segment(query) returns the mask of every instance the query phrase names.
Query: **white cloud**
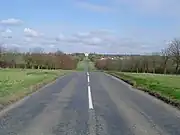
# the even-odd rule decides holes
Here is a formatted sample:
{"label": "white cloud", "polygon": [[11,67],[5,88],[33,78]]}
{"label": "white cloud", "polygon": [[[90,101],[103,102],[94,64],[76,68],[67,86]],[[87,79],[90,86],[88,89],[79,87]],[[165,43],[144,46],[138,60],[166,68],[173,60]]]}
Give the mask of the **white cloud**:
{"label": "white cloud", "polygon": [[98,37],[92,37],[92,42],[95,44],[100,44],[102,41],[102,39]]}
{"label": "white cloud", "polygon": [[30,28],[25,28],[24,30],[25,36],[30,37],[38,37],[43,36],[43,34],[37,31]]}
{"label": "white cloud", "polygon": [[8,29],[6,29],[5,32],[8,33],[12,33],[12,30]]}
{"label": "white cloud", "polygon": [[65,38],[65,34],[64,36],[62,33],[60,34],[59,35],[57,38],[54,39],[57,41],[61,41],[65,40],[66,36]]}
{"label": "white cloud", "polygon": [[10,26],[19,25],[23,24],[23,21],[19,19],[11,18],[4,20],[0,20],[0,24],[2,25],[6,25]]}
{"label": "white cloud", "polygon": [[[63,51],[67,49],[67,51],[72,52],[78,51],[83,52],[83,51],[94,52],[100,52],[102,53],[106,51],[106,52],[113,53],[126,53],[133,52],[131,53],[148,52],[153,51],[153,45],[152,44],[148,44],[144,42],[140,42],[136,39],[132,38],[128,38],[122,37],[111,31],[107,30],[97,30],[86,32],[79,32],[72,34],[68,35],[60,34],[56,37],[49,37],[45,35],[41,36],[42,34],[39,32],[30,28],[25,28],[24,31],[25,34],[23,38],[19,36],[16,38],[13,37],[11,40],[5,38],[2,40],[0,39],[5,45],[10,47],[13,45],[18,45],[23,48],[27,50],[29,50],[26,48],[31,48],[40,47],[46,50],[54,48],[58,48]],[[7,34],[6,37],[11,36],[12,31],[10,29],[6,29],[4,32]],[[156,48],[158,47],[154,48],[154,49],[158,49]]]}
{"label": "white cloud", "polygon": [[30,37],[24,37],[24,41],[27,42],[31,42],[32,40],[32,38]]}
{"label": "white cloud", "polygon": [[7,39],[11,39],[12,37],[12,30],[8,28],[9,29],[7,29],[3,31],[2,30],[0,34],[2,38]]}
{"label": "white cloud", "polygon": [[89,36],[89,32],[78,32],[76,35],[76,36],[85,37]]}
{"label": "white cloud", "polygon": [[[130,38],[121,38],[117,35],[112,32],[113,31],[105,30],[94,30],[96,31],[84,32],[79,32],[70,36],[66,36],[61,40],[57,40],[57,44],[72,45],[76,46],[80,49],[84,48],[85,47],[93,49],[94,47],[95,51],[94,49],[95,53],[97,50],[95,49],[98,49],[102,51],[106,50],[110,51],[114,50],[115,51],[119,50],[124,51],[123,50],[123,48],[129,48],[130,51],[133,48],[137,48],[142,47],[140,46],[144,44],[142,43]],[[124,50],[125,51],[127,52],[128,50],[128,49]]]}

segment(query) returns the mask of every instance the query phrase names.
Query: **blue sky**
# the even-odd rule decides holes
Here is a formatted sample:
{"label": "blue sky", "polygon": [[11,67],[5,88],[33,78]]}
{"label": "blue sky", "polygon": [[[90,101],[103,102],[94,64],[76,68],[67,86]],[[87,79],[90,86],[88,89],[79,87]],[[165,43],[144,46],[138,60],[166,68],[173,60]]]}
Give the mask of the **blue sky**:
{"label": "blue sky", "polygon": [[7,48],[18,48],[21,50],[27,50],[31,48],[39,47],[44,49],[44,51],[54,51],[59,49],[65,52],[86,52],[109,53],[147,53],[159,51],[167,46],[167,41],[180,37],[180,1],[178,0],[45,0],[1,0],[0,9],[0,43]]}

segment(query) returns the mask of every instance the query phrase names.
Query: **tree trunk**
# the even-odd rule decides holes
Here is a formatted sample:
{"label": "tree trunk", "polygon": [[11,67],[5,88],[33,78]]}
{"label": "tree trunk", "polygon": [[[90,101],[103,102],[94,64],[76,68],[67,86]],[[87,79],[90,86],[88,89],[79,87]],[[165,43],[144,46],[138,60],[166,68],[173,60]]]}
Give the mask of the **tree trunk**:
{"label": "tree trunk", "polygon": [[146,66],[147,70],[146,68],[148,74],[149,72],[149,65],[147,64]]}
{"label": "tree trunk", "polygon": [[144,74],[146,71],[146,65],[144,63],[143,70]]}
{"label": "tree trunk", "polygon": [[157,62],[153,61],[153,73],[155,74],[156,63]]}
{"label": "tree trunk", "polygon": [[139,71],[137,67],[136,71],[138,74]]}
{"label": "tree trunk", "polygon": [[176,74],[178,74],[179,64],[178,62],[176,65]]}
{"label": "tree trunk", "polygon": [[164,70],[164,74],[166,74],[167,70],[165,65]]}

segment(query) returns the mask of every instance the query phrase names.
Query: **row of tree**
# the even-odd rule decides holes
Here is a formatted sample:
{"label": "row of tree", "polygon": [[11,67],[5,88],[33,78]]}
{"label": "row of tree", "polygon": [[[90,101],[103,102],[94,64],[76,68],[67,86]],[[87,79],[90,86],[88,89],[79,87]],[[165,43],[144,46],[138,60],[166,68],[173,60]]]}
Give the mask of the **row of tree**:
{"label": "row of tree", "polygon": [[[162,50],[161,52],[157,53],[153,53],[150,55],[133,55],[119,56],[114,58],[114,56],[110,58],[105,57],[104,59],[96,59],[95,65],[96,67],[97,68],[101,70],[112,70],[130,72],[137,72],[156,73],[165,73],[163,74],[169,73],[171,74],[176,73],[176,74],[180,73],[180,40],[178,39],[174,39],[174,40],[170,42],[168,47]],[[92,55],[89,57],[94,58]]]}
{"label": "row of tree", "polygon": [[80,60],[70,54],[66,54],[60,51],[50,53],[46,53],[41,51],[35,51],[24,53],[19,52],[14,50],[6,50],[1,47],[0,48],[0,67],[3,68],[22,68],[41,69],[66,69],[70,70],[72,69],[76,69],[77,63]]}

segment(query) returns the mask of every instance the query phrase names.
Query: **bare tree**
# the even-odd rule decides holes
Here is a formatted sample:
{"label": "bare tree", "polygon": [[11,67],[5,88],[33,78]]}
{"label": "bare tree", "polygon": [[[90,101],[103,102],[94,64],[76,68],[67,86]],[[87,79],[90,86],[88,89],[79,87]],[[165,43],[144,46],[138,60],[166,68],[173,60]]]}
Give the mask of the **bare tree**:
{"label": "bare tree", "polygon": [[161,52],[162,55],[161,59],[162,57],[163,67],[163,73],[166,74],[167,72],[167,63],[170,57],[170,49],[168,48],[163,49]]}
{"label": "bare tree", "polygon": [[43,50],[43,48],[39,47],[34,48],[32,50],[32,54],[31,55],[33,58],[34,65],[33,68],[36,68],[36,66],[39,70],[42,66],[43,60],[42,56]]}
{"label": "bare tree", "polygon": [[0,60],[2,55],[3,49],[2,51],[2,46],[0,46]]}
{"label": "bare tree", "polygon": [[137,72],[138,74],[139,70],[140,62],[140,57],[139,56],[131,55],[129,59],[128,58],[129,63],[128,61],[129,65],[129,67],[131,72]]}
{"label": "bare tree", "polygon": [[170,52],[170,54],[172,57],[173,61],[176,65],[175,71],[177,75],[179,69],[180,63],[180,40],[176,39],[174,39],[170,44],[169,48]]}
{"label": "bare tree", "polygon": [[135,65],[134,69],[135,68],[137,74],[139,72],[140,64],[140,56],[136,56],[134,60]]}
{"label": "bare tree", "polygon": [[158,63],[158,59],[160,55],[158,54],[160,53],[155,52],[153,53],[152,54],[149,58],[151,58],[152,66],[152,72],[155,73],[156,73],[156,68]]}
{"label": "bare tree", "polygon": [[142,69],[145,74],[147,72],[148,74],[149,70],[149,60],[148,56],[142,56]]}

